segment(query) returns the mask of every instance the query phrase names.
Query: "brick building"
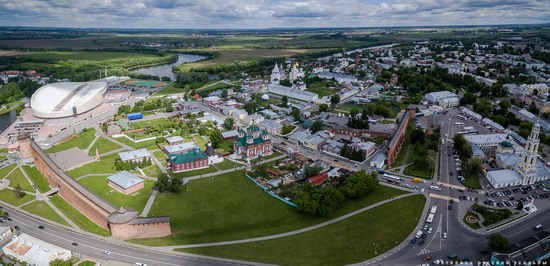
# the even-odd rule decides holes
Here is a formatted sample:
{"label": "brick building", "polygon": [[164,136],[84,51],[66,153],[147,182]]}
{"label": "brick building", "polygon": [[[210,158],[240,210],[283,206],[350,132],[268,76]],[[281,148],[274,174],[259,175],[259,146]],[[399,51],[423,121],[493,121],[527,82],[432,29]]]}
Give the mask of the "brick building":
{"label": "brick building", "polygon": [[169,166],[174,173],[188,171],[208,167],[209,163],[208,156],[197,147],[193,149],[183,153],[173,154],[169,154]]}
{"label": "brick building", "polygon": [[390,167],[393,163],[400,149],[403,142],[406,131],[410,121],[414,119],[415,117],[416,106],[412,105],[408,107],[407,106],[407,110],[402,120],[394,134],[388,146],[387,153],[386,164]]}
{"label": "brick building", "polygon": [[266,156],[272,154],[272,148],[273,148],[271,140],[269,137],[269,133],[265,130],[261,130],[258,126],[254,120],[251,126],[246,129],[242,128],[239,128],[238,135],[235,139],[234,148],[234,153],[240,157],[253,159],[262,156]]}
{"label": "brick building", "polygon": [[144,187],[144,180],[132,174],[127,171],[123,171],[116,174],[112,175],[108,177],[108,185],[120,192],[127,195],[137,191]]}

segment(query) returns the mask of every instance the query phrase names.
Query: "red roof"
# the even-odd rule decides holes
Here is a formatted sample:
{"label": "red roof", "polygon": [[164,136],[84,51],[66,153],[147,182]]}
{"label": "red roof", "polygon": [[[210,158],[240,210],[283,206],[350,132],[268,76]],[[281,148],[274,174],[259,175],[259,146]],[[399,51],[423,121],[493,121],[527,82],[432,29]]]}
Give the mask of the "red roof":
{"label": "red roof", "polygon": [[193,96],[192,97],[196,99],[198,99],[202,98],[198,93]]}
{"label": "red roof", "polygon": [[308,179],[308,180],[312,185],[317,186],[323,184],[329,177],[327,172],[323,172],[309,178]]}

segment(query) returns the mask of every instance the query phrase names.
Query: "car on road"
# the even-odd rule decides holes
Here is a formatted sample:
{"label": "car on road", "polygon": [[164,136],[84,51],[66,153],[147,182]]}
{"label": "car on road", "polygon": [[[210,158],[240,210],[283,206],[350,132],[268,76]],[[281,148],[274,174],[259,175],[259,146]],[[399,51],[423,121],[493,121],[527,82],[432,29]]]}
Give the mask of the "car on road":
{"label": "car on road", "polygon": [[533,228],[538,231],[538,230],[542,229],[542,225],[540,224],[537,225]]}
{"label": "car on road", "polygon": [[415,244],[417,240],[418,239],[414,238],[410,240],[410,244]]}
{"label": "car on road", "polygon": [[432,228],[429,228],[427,232],[429,234],[433,233],[432,232]]}
{"label": "car on road", "polygon": [[422,258],[423,261],[427,261],[432,260],[432,257],[430,256],[426,256]]}
{"label": "car on road", "polygon": [[14,226],[15,231],[16,230],[19,230],[20,229],[19,226]]}
{"label": "car on road", "polygon": [[427,235],[428,234],[424,233],[419,237],[422,239],[426,239]]}
{"label": "car on road", "polygon": [[444,232],[442,237],[444,238],[442,239],[447,239],[447,234],[448,233]]}
{"label": "car on road", "polygon": [[425,241],[424,240],[420,240],[418,243],[418,246],[420,246],[424,245]]}
{"label": "car on road", "polygon": [[110,252],[108,251],[103,251],[104,254],[110,255]]}
{"label": "car on road", "polygon": [[41,225],[37,227],[40,229],[45,229],[45,227]]}
{"label": "car on road", "polygon": [[147,266],[147,264],[143,263],[135,263],[135,266]]}
{"label": "car on road", "polygon": [[450,204],[448,207],[448,210],[452,210],[452,206]]}
{"label": "car on road", "polygon": [[78,246],[78,243],[74,242],[72,242],[73,247],[74,246]]}

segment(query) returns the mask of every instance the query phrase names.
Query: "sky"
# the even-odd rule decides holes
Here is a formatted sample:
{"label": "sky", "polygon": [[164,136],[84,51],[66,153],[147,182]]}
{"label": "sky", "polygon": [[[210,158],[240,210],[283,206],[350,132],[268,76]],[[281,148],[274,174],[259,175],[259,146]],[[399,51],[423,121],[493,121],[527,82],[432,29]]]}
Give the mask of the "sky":
{"label": "sky", "polygon": [[550,0],[314,0],[153,0],[0,0],[0,26],[71,27],[104,28],[158,28],[191,29],[230,29],[328,27],[364,27],[409,26],[466,25],[480,25],[550,23]]}

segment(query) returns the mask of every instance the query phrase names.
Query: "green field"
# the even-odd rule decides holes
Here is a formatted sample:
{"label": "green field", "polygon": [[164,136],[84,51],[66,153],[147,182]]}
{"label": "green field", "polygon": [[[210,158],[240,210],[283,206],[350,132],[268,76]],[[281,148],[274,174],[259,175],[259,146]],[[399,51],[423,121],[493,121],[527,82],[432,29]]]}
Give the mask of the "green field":
{"label": "green field", "polygon": [[151,216],[171,216],[172,236],[163,238],[132,240],[132,242],[149,245],[169,245],[212,242],[248,238],[276,234],[310,226],[337,217],[379,201],[405,193],[405,192],[384,186],[380,186],[379,190],[359,200],[349,201],[331,215],[323,218],[315,217],[299,213],[295,208],[289,206],[265,193],[251,181],[245,177],[242,170],[213,177],[194,180],[187,184],[181,193],[159,193],[149,214]]}
{"label": "green field", "polygon": [[236,163],[227,159],[224,159],[224,161],[220,163],[216,164],[215,164],[217,168],[221,170],[233,169],[236,167],[234,166],[239,167],[243,166],[243,165]]}
{"label": "green field", "polygon": [[78,226],[82,229],[89,232],[104,236],[110,236],[110,232],[104,229],[96,224],[68,203],[59,195],[55,195],[50,197],[50,201],[64,214]]}
{"label": "green field", "polygon": [[21,208],[29,212],[47,219],[61,224],[69,226],[69,224],[51,208],[48,204],[43,201],[35,201]]}
{"label": "green field", "polygon": [[90,176],[77,181],[91,191],[98,195],[115,206],[130,207],[139,212],[141,212],[145,206],[154,186],[154,181],[148,180],[144,180],[145,184],[144,188],[138,191],[128,195],[125,195],[115,190],[115,189],[108,185],[107,180],[107,176]]}
{"label": "green field", "polygon": [[121,148],[119,145],[103,137],[101,137],[97,139],[97,140],[91,148],[89,152],[89,155],[93,157],[96,155],[96,148],[100,155],[107,152],[119,149]]}
{"label": "green field", "polygon": [[18,55],[18,57],[21,57],[37,59],[45,59],[68,60],[77,60],[100,61],[122,60],[133,59],[155,59],[159,57],[155,55],[135,53],[119,52],[82,51],[74,52],[56,52],[52,51],[50,52],[34,52],[30,54]]}
{"label": "green field", "polygon": [[2,189],[4,190],[0,190],[0,201],[3,201],[8,203],[14,206],[19,206],[32,200],[35,199],[35,196],[27,194],[25,195],[21,198],[17,198],[14,191],[9,189]]}
{"label": "green field", "polygon": [[209,167],[201,169],[189,171],[182,172],[176,173],[169,171],[169,175],[173,177],[178,177],[183,178],[188,177],[195,176],[217,172],[217,171],[213,166],[209,166]]}
{"label": "green field", "polygon": [[9,165],[1,169],[0,170],[0,178],[4,178],[8,176],[8,174],[18,165],[14,164],[10,164],[12,165]]}
{"label": "green field", "polygon": [[97,161],[69,171],[66,173],[73,178],[77,178],[84,175],[89,174],[112,174],[118,172],[114,168],[114,161],[118,156],[118,154],[111,154],[107,156],[101,157],[100,161]]}
{"label": "green field", "polygon": [[[211,59],[190,63],[185,63],[179,66],[178,68],[180,72],[187,72],[193,68],[197,68],[214,65],[231,63],[237,60],[244,61],[254,60],[269,57],[285,57],[293,55],[293,54],[306,52],[313,50],[299,49],[239,49],[240,47],[232,47],[226,46],[225,49],[205,49],[200,51],[218,52],[220,54],[212,59]],[[226,49],[228,48],[238,48],[236,49]],[[187,50],[182,50],[180,51],[184,52]]]}
{"label": "green field", "polygon": [[178,93],[187,92],[188,90],[184,88],[177,87],[175,82],[171,83],[153,95],[156,96],[161,96],[170,94],[174,94]]}
{"label": "green field", "polygon": [[15,188],[18,183],[22,189],[28,192],[30,192],[34,193],[34,190],[32,186],[23,175],[19,169],[17,169],[11,173],[8,177],[7,179],[10,180],[10,187]]}
{"label": "green field", "polygon": [[27,165],[23,165],[23,169],[27,174],[36,187],[37,187],[40,192],[44,193],[50,190],[52,190],[51,189],[47,180],[38,170],[36,167],[31,167]]}
{"label": "green field", "polygon": [[61,144],[58,144],[47,149],[46,152],[50,153],[54,153],[65,150],[70,148],[77,147],[81,149],[86,149],[91,143],[95,137],[96,132],[95,128],[90,128],[83,132],[79,132],[78,137],[72,138],[72,139]]}
{"label": "green field", "polygon": [[116,138],[116,140],[120,142],[136,149],[140,149],[145,148],[149,150],[153,150],[158,149],[158,147],[154,139],[153,140],[149,140],[138,142],[134,142],[125,137],[120,137],[122,138]]}
{"label": "green field", "polygon": [[[413,176],[422,178],[429,179],[433,178],[434,171],[434,167],[429,167],[429,168],[424,165],[421,165],[417,163],[413,163],[413,164],[407,167],[406,167],[404,172],[405,174]],[[409,162],[414,162],[418,157],[416,154],[417,149],[416,146],[414,146],[409,158]]]}
{"label": "green field", "polygon": [[[385,204],[334,224],[315,230],[292,236],[277,239],[234,245],[186,249],[177,249],[181,251],[196,254],[281,265],[343,265],[364,261],[384,253],[404,241],[415,227],[424,207],[425,199],[422,195],[416,195]],[[387,213],[393,213],[389,217]]]}

